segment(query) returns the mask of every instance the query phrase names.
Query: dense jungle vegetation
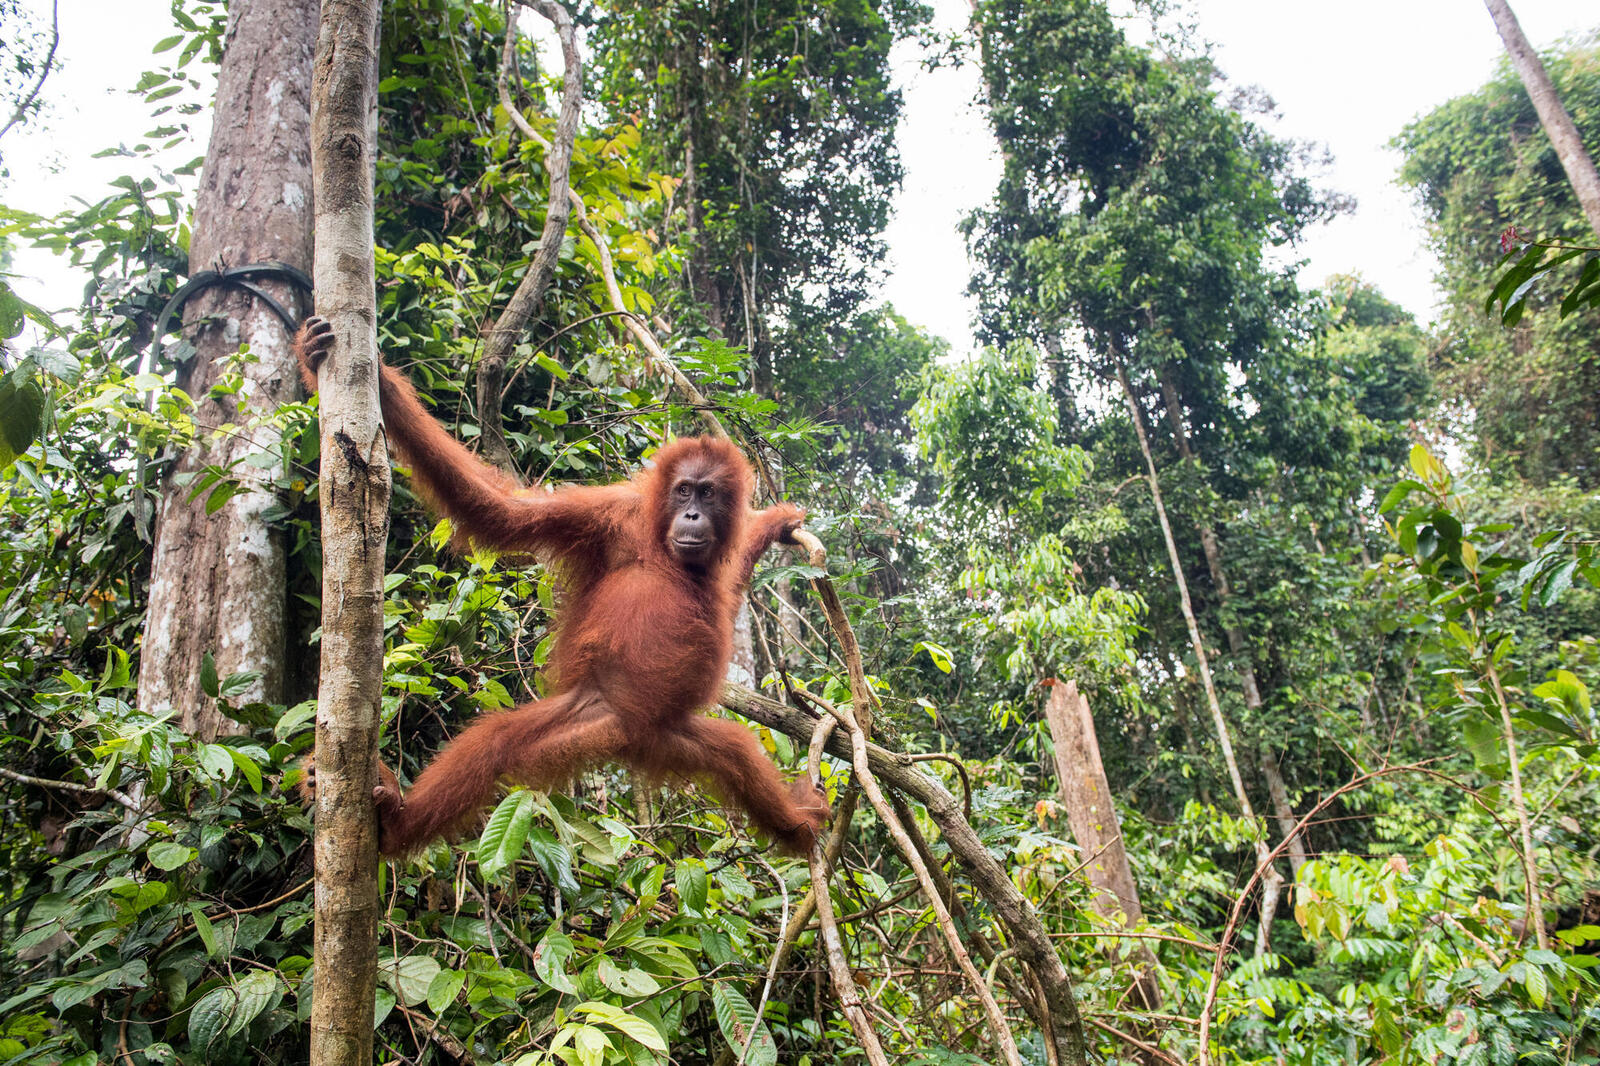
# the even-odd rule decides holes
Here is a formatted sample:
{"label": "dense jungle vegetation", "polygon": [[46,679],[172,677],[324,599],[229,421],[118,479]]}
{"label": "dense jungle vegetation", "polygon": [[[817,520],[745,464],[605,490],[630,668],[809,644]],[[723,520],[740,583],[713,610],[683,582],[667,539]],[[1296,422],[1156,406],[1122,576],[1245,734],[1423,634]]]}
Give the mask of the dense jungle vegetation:
{"label": "dense jungle vegetation", "polygon": [[[940,919],[847,758],[821,764],[835,812],[854,809],[828,892],[850,978],[889,1061],[907,1066],[1006,1061],[943,926],[960,936],[1027,1063],[1600,1063],[1600,724],[1592,704],[1600,662],[1600,245],[1512,68],[1389,135],[1441,265],[1442,317],[1425,325],[1358,276],[1301,279],[1294,242],[1344,206],[1184,34],[1138,34],[1100,0],[979,0],[963,34],[939,35],[918,0],[620,0],[570,9],[581,30],[583,104],[569,174],[587,221],[566,223],[541,299],[498,364],[486,359],[491,328],[542,248],[563,75],[560,52],[508,32],[504,7],[467,0],[389,0],[382,13],[376,211],[379,346],[452,432],[531,482],[603,482],[625,476],[699,416],[622,320],[639,318],[823,541],[871,690],[865,703],[799,556],[773,551],[757,570],[734,680],[811,713],[805,693],[870,714],[873,739],[945,789],[1050,939],[1078,1016],[1068,1017],[926,806],[884,783],[951,916]],[[152,121],[104,198],[47,216],[4,210],[3,248],[51,248],[82,272],[82,305],[44,309],[0,290],[0,1064],[296,1062],[307,1048],[313,970],[311,823],[294,787],[313,737],[319,640],[318,403],[298,389],[284,334],[205,355],[194,326],[250,304],[168,304],[196,272],[195,162],[170,174],[156,163],[210,107],[232,19],[252,4],[172,0],[173,27],[140,84]],[[861,1059],[814,917],[808,864],[778,855],[710,794],[605,766],[558,794],[509,790],[480,835],[383,870],[374,1062],[797,1065]],[[385,581],[384,758],[408,780],[468,719],[540,696],[558,589],[540,564],[466,550],[408,488],[397,473]],[[965,220],[982,351],[967,357],[878,299],[886,225],[902,181],[890,49],[976,66],[1005,169],[990,202]],[[262,565],[277,606],[209,608],[164,593],[156,539],[179,509],[210,515],[178,558],[209,584],[226,568]],[[1592,155],[1600,151],[1600,42],[1569,38],[1544,60]],[[3,109],[48,127],[26,96],[49,41],[37,24],[7,47]],[[805,740],[741,717],[787,770],[806,765]],[[1536,277],[1529,243],[1576,250]],[[259,0],[285,26],[306,4]]]}

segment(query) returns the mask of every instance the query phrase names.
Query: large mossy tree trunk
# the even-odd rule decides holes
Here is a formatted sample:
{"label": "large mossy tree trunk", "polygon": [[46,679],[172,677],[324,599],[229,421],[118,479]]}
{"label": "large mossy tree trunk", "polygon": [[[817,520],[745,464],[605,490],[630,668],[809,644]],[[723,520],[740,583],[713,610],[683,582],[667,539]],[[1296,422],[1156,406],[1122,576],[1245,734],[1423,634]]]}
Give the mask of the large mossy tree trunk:
{"label": "large mossy tree trunk", "polygon": [[317,731],[314,973],[310,1050],[311,1066],[364,1066],[371,1062],[378,919],[377,832],[373,803],[383,660],[383,586],[391,479],[379,402],[376,327],[373,198],[378,0],[323,0],[313,82],[312,146],[316,212],[315,281],[320,314],[333,325],[334,343],[318,377],[321,401],[322,635]]}
{"label": "large mossy tree trunk", "polygon": [[[239,729],[202,690],[201,675],[206,653],[213,655],[218,677],[257,671],[259,678],[239,694],[240,701],[282,701],[285,681],[285,542],[268,513],[280,503],[275,486],[280,435],[270,426],[249,424],[295,398],[298,380],[287,325],[262,301],[237,289],[213,287],[198,292],[184,308],[185,319],[204,323],[193,338],[198,353],[178,374],[178,384],[196,399],[199,439],[168,473],[157,508],[155,543],[139,679],[138,706],[152,713],[174,708],[185,731],[207,739]],[[274,260],[305,270],[312,260],[310,89],[317,0],[255,0],[230,7],[210,143],[203,168],[190,245],[190,273]],[[207,466],[226,468],[243,486],[214,514],[208,514],[204,496],[191,502],[192,478]],[[206,399],[235,356],[247,344],[253,359],[242,366],[247,390],[238,397]],[[255,281],[298,319],[307,308],[307,294],[283,280],[263,277]],[[210,438],[226,422],[234,427]]]}

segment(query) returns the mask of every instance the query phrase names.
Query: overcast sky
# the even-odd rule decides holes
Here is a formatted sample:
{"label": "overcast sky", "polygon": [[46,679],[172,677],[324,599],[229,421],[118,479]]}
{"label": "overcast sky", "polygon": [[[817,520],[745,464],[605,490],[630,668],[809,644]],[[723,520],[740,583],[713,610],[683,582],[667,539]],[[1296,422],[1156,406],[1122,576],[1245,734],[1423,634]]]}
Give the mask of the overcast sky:
{"label": "overcast sky", "polygon": [[[1357,198],[1357,212],[1320,228],[1304,243],[1305,281],[1315,284],[1331,273],[1360,272],[1427,322],[1432,317],[1432,263],[1408,196],[1393,183],[1399,158],[1385,146],[1407,121],[1455,95],[1470,91],[1493,74],[1501,46],[1488,13],[1478,0],[1346,0],[1340,3],[1286,3],[1281,0],[1193,0],[1190,10],[1231,81],[1260,86],[1277,101],[1281,115],[1274,128],[1280,135],[1323,142],[1332,150],[1335,164],[1322,183]],[[970,346],[969,301],[961,294],[969,273],[956,221],[988,198],[999,166],[982,115],[972,104],[978,80],[975,69],[921,71],[909,49],[898,56],[897,69],[906,94],[906,114],[899,141],[908,176],[888,236],[892,256],[884,296],[914,321],[951,340],[959,352]],[[105,195],[107,181],[129,170],[129,160],[91,160],[92,152],[133,142],[151,125],[142,102],[125,91],[145,68],[156,65],[149,48],[170,33],[166,0],[69,0],[60,7],[64,68],[46,84],[52,108],[39,128],[11,132],[1,146],[13,176],[0,201],[27,210],[52,214],[74,195],[92,201]],[[1588,0],[1513,0],[1527,34],[1539,48],[1600,22]],[[51,258],[24,252],[17,258],[22,293],[58,308],[74,302],[81,284]],[[959,26],[970,9],[967,0],[933,0],[941,27]],[[181,157],[203,152],[203,140]]]}
{"label": "overcast sky", "polygon": [[[1269,126],[1281,136],[1324,143],[1333,152],[1333,167],[1320,182],[1357,199],[1356,213],[1319,227],[1302,244],[1303,282],[1316,285],[1332,273],[1360,273],[1427,323],[1434,317],[1434,265],[1409,195],[1393,182],[1400,159],[1386,144],[1406,123],[1452,97],[1471,91],[1492,76],[1502,48],[1491,18],[1480,0],[1350,0],[1316,3],[1275,0],[1190,0],[1189,11],[1231,82],[1262,87],[1277,102],[1281,117]],[[969,346],[971,302],[962,293],[969,272],[955,222],[988,199],[1000,167],[980,111],[971,104],[979,82],[975,69],[920,71],[908,48],[897,65],[906,93],[906,114],[899,139],[907,181],[888,235],[893,259],[885,296],[908,318],[951,340],[959,352]],[[1600,26],[1600,11],[1591,0],[1511,0],[1527,36],[1540,49],[1575,31]],[[967,0],[933,0],[941,28],[960,26],[970,9]]]}

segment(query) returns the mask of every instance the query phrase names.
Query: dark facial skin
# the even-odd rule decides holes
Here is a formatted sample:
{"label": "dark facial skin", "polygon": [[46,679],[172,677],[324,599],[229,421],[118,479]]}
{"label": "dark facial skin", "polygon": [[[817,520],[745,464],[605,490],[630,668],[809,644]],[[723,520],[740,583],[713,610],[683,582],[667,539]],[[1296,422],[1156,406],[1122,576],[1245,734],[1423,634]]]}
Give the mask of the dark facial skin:
{"label": "dark facial skin", "polygon": [[695,463],[686,465],[677,472],[669,491],[668,502],[672,516],[667,535],[668,548],[675,559],[686,567],[703,570],[716,555],[720,537],[721,517],[731,501],[720,498],[713,467],[707,464]]}

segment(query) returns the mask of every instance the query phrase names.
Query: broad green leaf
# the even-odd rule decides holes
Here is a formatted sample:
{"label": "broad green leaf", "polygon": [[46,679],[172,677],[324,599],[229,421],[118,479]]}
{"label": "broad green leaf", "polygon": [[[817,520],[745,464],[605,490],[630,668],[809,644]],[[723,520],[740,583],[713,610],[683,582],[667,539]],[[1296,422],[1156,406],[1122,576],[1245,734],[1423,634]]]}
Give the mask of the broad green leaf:
{"label": "broad green leaf", "polygon": [[392,990],[404,1005],[413,1006],[428,998],[433,981],[440,975],[442,968],[437,959],[427,955],[411,955],[396,959],[392,958],[379,963],[379,976],[383,983]]}
{"label": "broad green leaf", "polygon": [[652,995],[660,990],[660,983],[646,971],[638,968],[621,966],[608,956],[601,956],[598,961],[596,975],[602,984],[610,990],[629,997],[640,998]]}
{"label": "broad green leaf", "polygon": [[441,970],[430,982],[427,992],[427,1004],[431,1012],[435,1015],[441,1014],[453,1004],[466,982],[466,974],[460,971],[450,970]]}
{"label": "broad green leaf", "polygon": [[198,854],[198,849],[168,841],[161,841],[150,845],[147,851],[147,858],[153,866],[162,871],[174,870],[193,860]]}
{"label": "broad green leaf", "polygon": [[252,1021],[281,997],[282,991],[276,974],[271,970],[257,969],[251,971],[234,985],[238,997],[226,1029],[226,1036],[232,1037],[243,1031]]}
{"label": "broad green leaf", "polygon": [[696,859],[686,859],[677,863],[674,874],[675,885],[681,901],[687,909],[698,912],[705,908],[708,894],[707,872],[703,861]]}
{"label": "broad green leaf", "polygon": [[712,985],[713,1008],[720,1029],[732,1049],[743,1049],[749,1039],[749,1052],[745,1059],[748,1066],[775,1066],[777,1059],[776,1045],[764,1022],[757,1018],[754,1008],[741,994],[724,981]]}
{"label": "broad green leaf", "polygon": [[572,856],[570,850],[556,838],[551,831],[540,826],[532,828],[526,835],[526,842],[529,851],[541,869],[560,889],[568,898],[577,896],[579,887],[572,868]]}
{"label": "broad green leaf", "polygon": [[918,641],[913,648],[913,655],[920,651],[926,651],[934,664],[942,673],[948,674],[952,672],[954,664],[953,657],[947,648],[929,641]]}
{"label": "broad green leaf", "polygon": [[34,378],[32,360],[26,358],[14,369],[0,378],[0,470],[6,469],[33,444],[42,430],[46,401],[45,392]]}
{"label": "broad green leaf", "polygon": [[572,939],[552,926],[535,948],[533,959],[534,973],[544,984],[559,991],[571,994],[577,994],[577,986],[566,972],[566,965],[575,949]]}
{"label": "broad green leaf", "polygon": [[206,1056],[217,1038],[226,1030],[238,999],[236,992],[229,985],[222,985],[206,993],[191,1009],[188,1026],[190,1046],[201,1056]]}
{"label": "broad green leaf", "polygon": [[1416,480],[1404,479],[1394,485],[1384,497],[1379,508],[1379,513],[1386,513],[1403,502],[1414,491],[1427,491],[1426,486]]}
{"label": "broad green leaf", "polygon": [[1474,717],[1467,720],[1463,726],[1463,738],[1474,759],[1475,765],[1480,769],[1487,770],[1500,766],[1504,761],[1499,727],[1486,719]]}
{"label": "broad green leaf", "polygon": [[499,803],[487,822],[478,842],[478,858],[482,875],[489,880],[496,879],[513,865],[522,853],[538,804],[536,795],[526,790],[518,789],[509,794]]}
{"label": "broad green leaf", "polygon": [[1548,994],[1548,982],[1543,970],[1531,962],[1525,962],[1523,983],[1530,1000],[1535,1007],[1543,1007]]}
{"label": "broad green leaf", "polygon": [[215,662],[212,654],[209,650],[203,653],[200,677],[200,683],[203,693],[208,697],[217,698],[220,693],[219,678]]}
{"label": "broad green leaf", "polygon": [[373,1028],[378,1028],[393,1010],[396,1002],[396,996],[388,988],[380,986],[375,991]]}
{"label": "broad green leaf", "polygon": [[599,1001],[587,1001],[574,1008],[572,1013],[583,1015],[598,1023],[610,1026],[649,1049],[660,1054],[668,1054],[668,1046],[661,1034],[650,1023],[611,1004]]}

